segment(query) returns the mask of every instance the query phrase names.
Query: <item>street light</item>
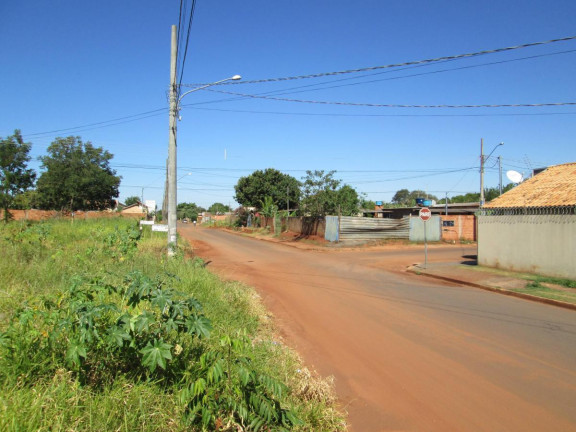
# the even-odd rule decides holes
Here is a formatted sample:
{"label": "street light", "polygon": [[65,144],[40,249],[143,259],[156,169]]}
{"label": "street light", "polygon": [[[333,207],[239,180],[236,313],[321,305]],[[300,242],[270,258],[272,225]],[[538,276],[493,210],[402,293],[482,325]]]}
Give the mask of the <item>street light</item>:
{"label": "street light", "polygon": [[481,140],[481,155],[480,178],[480,202],[479,204],[481,208],[484,204],[485,200],[484,193],[484,167],[485,161],[489,159],[490,157],[498,147],[504,145],[504,143],[502,142],[495,146],[492,151],[491,151],[487,157],[484,156],[483,151],[483,140]]}
{"label": "street light", "polygon": [[177,243],[177,216],[176,212],[177,204],[177,160],[176,153],[177,124],[176,120],[180,109],[180,103],[185,95],[230,80],[238,80],[242,78],[238,75],[192,89],[178,96],[178,86],[176,82],[177,39],[177,28],[173,24],[171,38],[171,55],[170,76],[171,80],[170,91],[169,134],[168,165],[168,255],[173,257]]}

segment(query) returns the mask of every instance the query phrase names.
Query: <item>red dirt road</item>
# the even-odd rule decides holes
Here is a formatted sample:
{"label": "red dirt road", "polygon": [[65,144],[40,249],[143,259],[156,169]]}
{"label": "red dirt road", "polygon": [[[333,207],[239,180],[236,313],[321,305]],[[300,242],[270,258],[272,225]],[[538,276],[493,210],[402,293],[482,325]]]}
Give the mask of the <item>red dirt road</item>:
{"label": "red dirt road", "polygon": [[[576,431],[576,313],[474,289],[439,283],[401,272],[402,267],[423,260],[423,250],[406,247],[394,250],[320,251],[303,250],[198,227],[180,227],[180,233],[192,243],[197,254],[209,262],[208,267],[225,277],[244,281],[256,288],[275,317],[287,343],[302,355],[306,363],[323,375],[335,377],[336,391],[349,416],[350,430],[358,432],[385,431],[523,431]],[[475,248],[453,247],[429,248],[429,261],[456,259],[475,253]]]}

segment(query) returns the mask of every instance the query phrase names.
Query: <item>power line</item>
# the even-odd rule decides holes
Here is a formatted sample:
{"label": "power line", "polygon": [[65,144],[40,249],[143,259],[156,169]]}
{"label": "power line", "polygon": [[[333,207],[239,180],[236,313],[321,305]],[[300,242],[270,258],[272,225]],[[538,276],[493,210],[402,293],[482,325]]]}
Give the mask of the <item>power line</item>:
{"label": "power line", "polygon": [[[475,57],[490,54],[504,52],[553,43],[574,40],[576,36],[567,37],[554,39],[546,41],[536,42],[519,45],[476,52],[421,60],[386,65],[361,68],[339,71],[287,77],[272,78],[249,81],[241,81],[233,83],[229,83],[226,85],[254,84],[259,83],[306,79],[363,72],[391,68],[429,63],[433,63],[441,61]],[[182,86],[196,86],[194,85],[182,84]]]}
{"label": "power line", "polygon": [[268,96],[246,94],[210,89],[205,89],[208,91],[256,99],[262,99],[287,102],[328,105],[351,106],[376,107],[397,108],[491,108],[514,107],[539,107],[562,106],[571,106],[576,105],[576,102],[564,102],[542,103],[520,104],[494,104],[462,105],[439,104],[437,105],[419,105],[397,104],[385,104],[363,103],[335,101],[320,101],[285,98],[280,98]]}
{"label": "power line", "polygon": [[184,54],[181,66],[180,73],[179,86],[180,88],[185,67],[186,60],[189,42],[191,29],[195,11],[196,4],[196,0],[192,0],[189,17],[186,40],[184,51]]}
{"label": "power line", "polygon": [[[107,127],[130,122],[156,116],[168,111],[168,108],[162,108],[136,114],[103,121],[67,128],[48,131],[25,134],[24,136],[28,138],[33,137],[37,137],[43,135],[47,135],[61,132],[74,131],[79,132],[84,130],[96,129],[100,127],[91,127],[94,126]],[[89,127],[91,129],[84,129]],[[128,120],[126,119],[132,119],[134,120]],[[111,123],[113,124],[106,124]]]}
{"label": "power line", "polygon": [[562,112],[540,113],[509,113],[469,114],[353,114],[331,113],[308,113],[294,112],[272,111],[244,110],[222,109],[191,106],[196,104],[189,104],[182,107],[198,110],[214,111],[240,113],[255,114],[263,114],[295,116],[308,116],[331,117],[496,117],[519,116],[542,116],[565,115],[575,115],[576,112]]}
{"label": "power line", "polygon": [[531,56],[514,59],[464,66],[424,72],[412,74],[366,81],[328,86],[298,91],[296,92],[292,91],[297,89],[323,85],[346,80],[363,78],[397,71],[430,66],[430,64],[421,65],[371,74],[358,77],[335,80],[334,81],[295,87],[279,91],[275,91],[264,93],[265,94],[273,93],[277,96],[279,95],[300,93],[310,91],[318,91],[344,87],[368,84],[378,82],[396,80],[436,74],[455,71],[508,63],[545,57],[555,55],[566,54],[576,52],[576,50],[568,50],[559,52]]}

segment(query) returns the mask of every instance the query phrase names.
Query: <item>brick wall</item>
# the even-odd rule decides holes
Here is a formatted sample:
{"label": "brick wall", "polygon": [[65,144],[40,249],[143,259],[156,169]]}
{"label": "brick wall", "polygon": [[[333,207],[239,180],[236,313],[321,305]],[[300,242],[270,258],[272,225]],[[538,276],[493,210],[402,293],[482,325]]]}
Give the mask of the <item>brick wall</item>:
{"label": "brick wall", "polygon": [[[70,214],[64,214],[60,212],[51,210],[44,210],[30,209],[28,210],[10,210],[13,220],[34,220],[32,221],[45,220],[55,218],[71,218]],[[104,211],[90,211],[86,212],[82,211],[78,211],[74,213],[74,218],[79,219],[107,218],[114,217],[121,217],[139,219],[145,218],[147,214],[143,213],[120,214],[116,212]],[[0,210],[0,221],[3,217],[3,210]]]}
{"label": "brick wall", "polygon": [[[477,241],[477,231],[476,216],[472,215],[442,215],[441,220],[443,221],[442,232],[442,240],[450,242],[471,241]],[[452,221],[455,226],[444,226],[444,221]]]}

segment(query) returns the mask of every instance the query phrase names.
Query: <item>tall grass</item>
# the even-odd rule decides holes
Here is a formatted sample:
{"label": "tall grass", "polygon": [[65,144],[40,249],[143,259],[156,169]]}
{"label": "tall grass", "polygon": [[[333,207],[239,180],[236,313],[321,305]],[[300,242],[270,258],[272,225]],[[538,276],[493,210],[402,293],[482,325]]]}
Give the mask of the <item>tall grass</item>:
{"label": "tall grass", "polygon": [[[103,430],[136,431],[223,430],[276,430],[331,431],[344,429],[343,419],[336,408],[330,383],[315,376],[302,367],[296,355],[277,342],[273,327],[257,295],[251,288],[236,282],[224,282],[206,270],[201,260],[194,258],[185,245],[173,259],[165,258],[165,234],[144,231],[141,235],[135,222],[121,219],[13,223],[0,226],[0,391],[0,431],[80,431]],[[148,328],[139,318],[155,316]],[[195,305],[188,312],[178,309],[183,304]],[[181,298],[193,298],[192,303],[182,303]]]}

